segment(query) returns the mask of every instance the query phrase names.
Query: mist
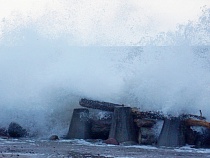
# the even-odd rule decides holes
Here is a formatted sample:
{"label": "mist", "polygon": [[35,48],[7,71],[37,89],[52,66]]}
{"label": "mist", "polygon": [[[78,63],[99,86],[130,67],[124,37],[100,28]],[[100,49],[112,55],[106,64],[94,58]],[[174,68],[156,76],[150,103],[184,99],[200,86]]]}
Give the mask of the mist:
{"label": "mist", "polygon": [[[1,23],[0,62],[0,106],[2,111],[0,116],[1,122],[0,126],[7,127],[11,121],[15,121],[19,123],[30,132],[31,136],[46,137],[52,134],[64,135],[67,133],[73,108],[79,107],[79,99],[85,98],[122,104],[133,107],[137,107],[143,110],[153,110],[162,111],[163,113],[177,116],[183,113],[187,113],[198,114],[201,109],[204,116],[210,119],[209,107],[210,101],[210,94],[209,90],[210,80],[210,52],[209,9],[204,7],[201,15],[193,21],[188,21],[184,24],[177,24],[177,28],[171,31],[171,26],[163,29],[159,29],[160,25],[155,28],[157,21],[153,24],[155,18],[153,14],[148,14],[145,10],[145,8],[141,10],[144,14],[133,20],[130,19],[131,15],[137,15],[138,11],[133,11],[127,18],[119,9],[130,10],[122,4],[116,3],[113,6],[107,3],[107,10],[105,8],[104,14],[100,13],[95,20],[91,20],[86,15],[85,18],[81,18],[84,12],[80,14],[71,12],[62,7],[66,6],[58,2],[60,7],[53,9],[54,4],[45,12],[43,8],[34,14],[26,12],[26,14],[15,12],[10,19],[6,17]],[[110,15],[123,15],[117,22],[109,18]],[[95,11],[87,13],[91,17],[95,17]],[[78,2],[75,6],[81,6]],[[100,2],[96,5],[101,6]],[[108,11],[112,11],[108,15]],[[125,27],[122,27],[126,22]]]}

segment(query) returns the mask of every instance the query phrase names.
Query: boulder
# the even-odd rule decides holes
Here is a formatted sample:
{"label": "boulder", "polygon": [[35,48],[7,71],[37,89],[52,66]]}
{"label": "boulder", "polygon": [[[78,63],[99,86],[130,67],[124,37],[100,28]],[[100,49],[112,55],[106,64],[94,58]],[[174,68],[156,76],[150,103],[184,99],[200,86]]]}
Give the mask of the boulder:
{"label": "boulder", "polygon": [[94,139],[101,139],[106,140],[108,138],[111,125],[111,119],[102,119],[100,120],[91,120],[91,137]]}
{"label": "boulder", "polygon": [[27,136],[27,132],[26,129],[22,128],[23,127],[18,124],[19,123],[12,122],[11,122],[8,129],[8,133],[10,137],[19,138],[19,137],[23,137]]}
{"label": "boulder", "polygon": [[189,145],[195,145],[196,143],[196,139],[198,135],[197,132],[192,130],[191,127],[187,126],[185,131],[186,143]]}
{"label": "boulder", "polygon": [[197,148],[210,148],[210,130],[205,128],[201,128],[200,131],[196,131],[196,135],[195,146]]}
{"label": "boulder", "polygon": [[1,136],[6,137],[8,136],[8,132],[7,132],[6,128],[0,128],[0,137],[3,137]]}
{"label": "boulder", "polygon": [[139,131],[139,136],[138,138],[139,144],[147,145],[151,145],[155,144],[157,140],[155,138],[155,134],[153,130],[154,129],[143,127],[141,127]]}
{"label": "boulder", "polygon": [[53,135],[48,139],[51,140],[59,140],[59,137],[57,135]]}
{"label": "boulder", "polygon": [[119,143],[116,139],[112,138],[108,138],[108,139],[104,141],[104,143],[109,144],[115,145],[119,145]]}

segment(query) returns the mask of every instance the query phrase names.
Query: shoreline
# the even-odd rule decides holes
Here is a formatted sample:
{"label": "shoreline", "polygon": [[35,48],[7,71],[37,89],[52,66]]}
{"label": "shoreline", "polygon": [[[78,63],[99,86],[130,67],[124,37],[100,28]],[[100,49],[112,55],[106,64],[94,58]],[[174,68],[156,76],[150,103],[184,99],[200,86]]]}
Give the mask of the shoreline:
{"label": "shoreline", "polygon": [[118,157],[123,158],[128,157],[126,158],[149,157],[169,157],[173,158],[178,157],[209,157],[210,149],[202,149],[204,148],[197,149],[186,146],[178,148],[159,148],[152,146],[132,145],[134,146],[111,145],[107,145],[103,143],[99,140],[90,142],[90,141],[76,139],[70,140],[59,140],[53,141],[49,140],[27,139],[0,139],[0,157],[11,157],[32,158],[36,157],[40,158],[49,157],[57,157],[88,158],[107,158]]}

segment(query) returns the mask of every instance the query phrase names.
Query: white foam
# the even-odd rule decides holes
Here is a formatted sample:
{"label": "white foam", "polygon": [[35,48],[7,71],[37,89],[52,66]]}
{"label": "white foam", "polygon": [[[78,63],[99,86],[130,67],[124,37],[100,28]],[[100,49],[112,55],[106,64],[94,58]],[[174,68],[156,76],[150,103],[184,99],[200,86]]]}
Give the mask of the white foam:
{"label": "white foam", "polygon": [[200,153],[210,153],[210,149],[206,149],[200,148],[198,149],[192,148],[189,146],[185,146],[183,147],[182,147],[178,149],[174,149],[175,151],[180,152],[187,152]]}
{"label": "white foam", "polygon": [[[210,91],[210,74],[209,69],[210,49],[202,46],[210,43],[209,26],[209,7],[203,8],[202,14],[197,20],[180,25],[178,29],[171,32],[166,31],[153,38],[148,37],[148,26],[157,24],[149,21],[151,17],[154,21],[156,16],[149,17],[138,13],[144,11],[147,15],[148,8],[142,9],[137,1],[129,2],[87,2],[79,1],[70,5],[73,1],[55,1],[51,3],[39,1],[35,3],[25,2],[10,6],[11,2],[5,3],[11,10],[0,9],[5,12],[5,17],[0,17],[0,36],[3,36],[0,47],[0,101],[1,113],[0,118],[1,122],[0,126],[7,127],[11,121],[16,121],[29,131],[32,136],[45,137],[52,133],[59,135],[65,135],[68,130],[73,108],[78,107],[80,98],[85,97],[97,100],[118,103],[138,107],[142,110],[158,110],[168,114],[178,115],[182,112],[196,114],[202,109],[204,117],[210,118],[210,114],[206,113],[209,109],[210,101],[209,97]],[[96,45],[138,45],[142,42],[148,46],[143,48],[131,47],[70,47],[74,45]],[[201,45],[196,50],[192,49],[191,45]],[[153,45],[166,45],[169,47],[153,47]],[[80,6],[85,6],[80,12],[76,11]],[[141,27],[142,22],[146,23],[145,27]],[[140,37],[142,32],[147,36]],[[147,7],[150,3],[142,4]],[[164,5],[170,5],[165,1]],[[180,6],[184,3],[180,1]],[[25,9],[21,10],[24,5]],[[155,27],[151,27],[153,31]]]}

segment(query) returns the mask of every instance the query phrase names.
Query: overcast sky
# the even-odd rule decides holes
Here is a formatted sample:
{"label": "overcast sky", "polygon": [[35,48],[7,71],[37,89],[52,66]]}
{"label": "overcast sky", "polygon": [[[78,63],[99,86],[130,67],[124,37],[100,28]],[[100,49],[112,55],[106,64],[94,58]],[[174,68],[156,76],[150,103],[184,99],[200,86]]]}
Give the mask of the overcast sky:
{"label": "overcast sky", "polygon": [[9,32],[27,28],[35,29],[41,35],[48,38],[57,38],[64,34],[71,36],[73,40],[82,44],[90,44],[111,43],[113,44],[118,42],[122,44],[136,43],[141,37],[154,35],[159,32],[163,31],[174,30],[178,24],[186,24],[189,20],[194,21],[201,15],[202,9],[205,5],[208,9],[210,6],[210,0],[133,0],[126,1],[124,0],[48,0],[0,0],[0,38],[3,39],[7,36]]}

